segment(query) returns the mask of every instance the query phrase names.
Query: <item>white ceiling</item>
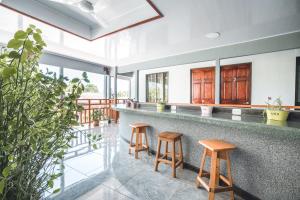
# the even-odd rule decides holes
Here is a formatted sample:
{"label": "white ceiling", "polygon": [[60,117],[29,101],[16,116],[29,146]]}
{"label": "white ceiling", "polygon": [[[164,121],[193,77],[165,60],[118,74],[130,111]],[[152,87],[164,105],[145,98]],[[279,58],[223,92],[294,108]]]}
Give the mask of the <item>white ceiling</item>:
{"label": "white ceiling", "polygon": [[[111,58],[107,58],[119,66],[170,56],[206,49],[260,39],[300,31],[300,0],[150,0],[164,16],[164,17],[157,20],[116,33],[107,37],[112,45],[107,47],[107,51],[114,52],[115,56]],[[70,31],[80,36],[92,39],[104,34],[141,20],[147,19],[158,15],[146,0],[90,0],[104,7],[102,11],[97,13],[109,26],[105,27],[101,26],[94,18],[73,6],[56,3],[49,0],[2,0],[3,3],[17,9]],[[222,35],[216,39],[209,39],[204,36],[211,32],[218,32]]]}
{"label": "white ceiling", "polygon": [[[2,3],[17,10],[46,22],[57,26],[63,29],[76,34],[87,39],[92,40],[107,34],[114,32],[145,20],[157,17],[159,15],[146,0],[3,0]],[[86,2],[93,4],[94,10],[91,12],[85,11],[80,8],[80,2]]]}

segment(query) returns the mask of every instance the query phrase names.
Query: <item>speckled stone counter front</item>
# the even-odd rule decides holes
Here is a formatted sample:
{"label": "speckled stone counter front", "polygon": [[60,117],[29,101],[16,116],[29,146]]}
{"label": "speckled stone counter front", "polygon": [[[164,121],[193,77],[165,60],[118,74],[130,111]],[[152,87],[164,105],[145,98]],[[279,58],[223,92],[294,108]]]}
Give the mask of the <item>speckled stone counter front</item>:
{"label": "speckled stone counter front", "polygon": [[[183,141],[184,161],[194,166],[199,167],[200,163],[200,157],[204,149],[197,142],[202,139],[221,139],[237,145],[237,149],[231,153],[232,168],[234,183],[236,186],[261,199],[282,199],[286,200],[293,199],[297,200],[300,199],[300,131],[298,122],[293,122],[291,126],[281,127],[267,125],[263,123],[258,123],[253,119],[241,121],[236,121],[222,117],[202,117],[194,113],[178,113],[164,112],[160,113],[153,110],[133,109],[121,107],[114,108],[120,112],[120,136],[129,141],[131,133],[129,123],[144,122],[152,126],[147,131],[150,148],[156,150],[157,144],[157,134],[163,131],[173,131],[183,133]],[[225,173],[225,165],[222,160],[221,165],[222,172]],[[209,162],[205,162],[207,171],[208,167]]]}

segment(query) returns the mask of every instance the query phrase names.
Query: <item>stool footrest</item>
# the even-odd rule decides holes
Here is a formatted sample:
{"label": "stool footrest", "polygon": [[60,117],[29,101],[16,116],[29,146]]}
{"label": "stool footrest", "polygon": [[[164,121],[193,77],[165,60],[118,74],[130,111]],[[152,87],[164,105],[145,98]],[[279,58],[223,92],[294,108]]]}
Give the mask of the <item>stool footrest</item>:
{"label": "stool footrest", "polygon": [[233,189],[233,187],[228,185],[229,186],[218,186],[215,188],[210,188],[208,184],[199,176],[197,176],[197,180],[200,182],[201,186],[202,186],[209,192],[219,193],[220,192],[232,191]]}

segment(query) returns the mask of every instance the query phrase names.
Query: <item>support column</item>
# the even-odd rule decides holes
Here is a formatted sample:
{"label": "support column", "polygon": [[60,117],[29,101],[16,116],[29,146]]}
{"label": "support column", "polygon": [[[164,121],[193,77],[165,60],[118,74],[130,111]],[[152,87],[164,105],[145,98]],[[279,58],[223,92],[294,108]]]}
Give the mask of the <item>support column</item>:
{"label": "support column", "polygon": [[139,70],[136,70],[135,73],[135,100],[138,101],[139,101]]}
{"label": "support column", "polygon": [[59,76],[60,78],[64,77],[64,72],[63,67],[60,66],[59,69]]}
{"label": "support column", "polygon": [[117,65],[114,69],[114,96],[115,104],[117,104],[117,80],[118,68]]}
{"label": "support column", "polygon": [[107,78],[107,88],[108,88],[107,92],[107,96],[110,100],[112,96],[111,93],[111,77],[110,74]]}
{"label": "support column", "polygon": [[220,104],[220,73],[221,75],[220,68],[221,70],[220,66],[221,68],[220,63],[220,59],[218,59],[220,58],[216,59],[215,75],[215,104]]}
{"label": "support column", "polygon": [[130,100],[132,98],[131,89],[131,79],[127,80],[129,81],[129,86],[128,91],[129,89],[128,96]]}
{"label": "support column", "polygon": [[107,99],[107,75],[104,75],[104,79],[103,83],[104,85],[103,89],[104,99]]}

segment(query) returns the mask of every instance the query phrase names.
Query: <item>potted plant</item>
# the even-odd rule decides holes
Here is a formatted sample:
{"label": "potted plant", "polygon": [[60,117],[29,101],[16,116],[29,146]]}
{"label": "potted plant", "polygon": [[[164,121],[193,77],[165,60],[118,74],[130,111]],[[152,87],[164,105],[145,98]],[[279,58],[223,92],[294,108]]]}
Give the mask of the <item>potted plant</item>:
{"label": "potted plant", "polygon": [[282,102],[280,98],[276,98],[272,104],[269,102],[273,99],[270,97],[269,96],[267,102],[267,107],[265,111],[268,120],[285,121],[286,121],[288,117],[289,111],[284,109],[282,106]]}
{"label": "potted plant", "polygon": [[52,189],[55,194],[60,190],[55,188],[54,180],[62,174],[57,172],[56,167],[62,160],[71,140],[75,137],[73,129],[78,123],[76,113],[81,112],[83,108],[75,102],[80,96],[84,89],[83,81],[88,82],[86,73],[83,73],[83,79],[76,78],[67,83],[66,77],[57,76],[52,72],[42,73],[39,68],[39,60],[42,54],[43,49],[46,45],[41,36],[42,31],[31,24],[27,29],[17,31],[8,43],[4,51],[0,53],[0,114],[1,118],[0,123],[0,199],[29,200],[43,199],[43,193]]}
{"label": "potted plant", "polygon": [[156,107],[157,105],[157,111],[160,112],[164,111],[165,109],[165,107],[166,103],[164,101],[158,100]]}
{"label": "potted plant", "polygon": [[102,115],[102,113],[100,109],[97,109],[93,111],[92,120],[93,118],[93,125],[95,126],[99,126],[99,123],[101,119]]}
{"label": "potted plant", "polygon": [[199,106],[201,107],[201,115],[204,116],[212,116],[212,114],[213,106],[203,105]]}

